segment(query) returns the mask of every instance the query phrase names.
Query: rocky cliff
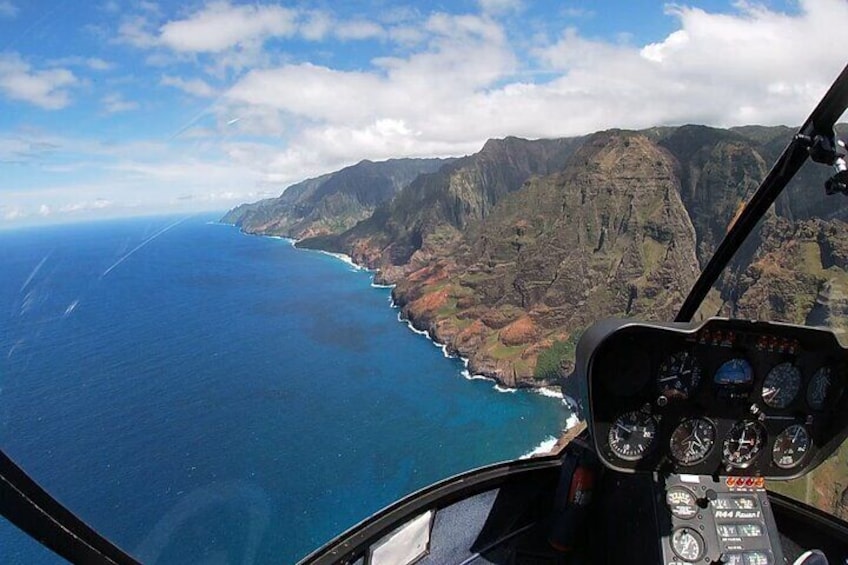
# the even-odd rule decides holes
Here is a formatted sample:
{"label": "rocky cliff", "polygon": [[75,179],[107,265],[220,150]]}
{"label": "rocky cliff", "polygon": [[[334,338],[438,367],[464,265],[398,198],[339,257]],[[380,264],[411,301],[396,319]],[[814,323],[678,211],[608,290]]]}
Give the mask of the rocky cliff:
{"label": "rocky cliff", "polygon": [[[298,245],[345,253],[378,272],[379,281],[395,283],[394,299],[413,324],[470,361],[470,370],[514,387],[552,384],[570,372],[577,336],[592,321],[609,316],[670,319],[725,232],[791,136],[792,129],[752,126],[727,130],[697,126],[655,128],[639,132],[613,130],[579,138],[531,141],[514,138],[491,140],[477,153],[422,173],[391,197],[374,205],[372,213],[346,230],[313,227],[352,222],[353,215],[330,208],[312,208],[311,230],[300,230],[298,235],[323,234],[302,239]],[[705,302],[699,315],[729,315],[845,327],[848,308],[848,243],[845,200],[822,197],[825,169],[809,166],[781,198]],[[241,224],[248,231],[291,229],[290,216],[274,215],[274,207],[261,202],[251,222]],[[293,198],[310,198],[330,182],[322,177],[291,193]]]}
{"label": "rocky cliff", "polygon": [[223,222],[236,225],[248,232],[292,237],[297,239],[324,234],[340,233],[371,216],[377,206],[392,199],[397,193],[420,175],[437,170],[453,159],[391,159],[383,162],[362,161],[353,166],[290,186],[278,197],[236,207],[222,218]]}

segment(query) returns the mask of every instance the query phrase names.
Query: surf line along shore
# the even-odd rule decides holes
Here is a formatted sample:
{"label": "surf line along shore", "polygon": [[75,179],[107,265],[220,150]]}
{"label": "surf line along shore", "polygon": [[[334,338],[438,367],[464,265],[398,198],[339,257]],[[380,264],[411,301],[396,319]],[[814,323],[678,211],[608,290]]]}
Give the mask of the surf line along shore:
{"label": "surf line along shore", "polygon": [[[551,398],[559,399],[570,412],[559,438],[549,436],[523,457],[541,456],[559,452],[565,444],[578,434],[585,424],[578,419],[576,408],[576,402],[562,393],[558,387],[542,386],[540,387],[523,387],[523,390]],[[440,342],[427,330],[416,328],[412,320],[405,317],[391,294],[388,301],[391,308],[398,309],[397,319],[415,333],[426,337],[432,344],[440,349],[445,358],[461,360],[464,367],[460,374],[468,380],[485,380],[491,382],[495,391],[511,394],[517,392],[521,389],[508,386],[497,378],[489,375],[472,373],[469,368],[469,359],[456,353],[450,351],[448,345]],[[317,249],[301,248],[297,246],[298,240],[289,237],[274,235],[249,233],[239,228],[243,235],[265,237],[284,241],[298,250],[319,253],[339,260],[355,271],[367,272],[371,274],[371,286],[375,288],[394,288],[394,284],[382,284],[375,282],[376,270],[357,264],[350,255]]]}

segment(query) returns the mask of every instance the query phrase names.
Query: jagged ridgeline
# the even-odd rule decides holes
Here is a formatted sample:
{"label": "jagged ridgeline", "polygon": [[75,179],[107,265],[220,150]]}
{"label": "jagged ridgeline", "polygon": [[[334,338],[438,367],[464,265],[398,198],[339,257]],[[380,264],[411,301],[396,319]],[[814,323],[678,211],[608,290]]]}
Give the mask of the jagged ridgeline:
{"label": "jagged ridgeline", "polygon": [[[378,272],[381,281],[395,283],[394,298],[411,322],[471,361],[469,368],[511,386],[537,386],[555,383],[571,371],[575,343],[585,326],[608,315],[671,320],[699,272],[741,208],[793,134],[793,128],[751,126],[727,130],[698,126],[652,128],[641,132],[613,130],[582,137],[547,140],[502,139],[488,141],[479,153],[449,161],[407,159],[377,163],[365,162],[288,188],[280,198],[238,207],[223,218],[247,231],[297,237],[299,246],[345,253]],[[807,166],[779,201],[711,294],[700,315],[717,314],[828,325],[840,329],[848,316],[848,239],[845,198],[822,196],[827,169]]]}
{"label": "jagged ridgeline", "polygon": [[377,206],[392,199],[398,192],[421,174],[435,171],[453,159],[393,159],[382,162],[364,160],[353,166],[290,186],[278,197],[236,207],[225,215],[221,221],[239,226],[245,231],[252,233],[284,236],[299,239],[316,235],[338,233],[369,217]]}

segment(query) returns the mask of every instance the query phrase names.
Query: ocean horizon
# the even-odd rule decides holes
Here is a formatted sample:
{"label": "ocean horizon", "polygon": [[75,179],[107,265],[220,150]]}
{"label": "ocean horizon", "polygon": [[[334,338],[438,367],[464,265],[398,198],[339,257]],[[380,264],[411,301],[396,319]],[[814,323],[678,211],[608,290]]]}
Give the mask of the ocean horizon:
{"label": "ocean horizon", "polygon": [[[0,284],[5,320],[0,329],[0,436],[3,450],[50,492],[99,531],[145,563],[292,563],[392,501],[439,480],[483,465],[516,458],[551,445],[571,414],[555,392],[508,390],[469,374],[465,363],[407,324],[391,301],[390,288],[373,284],[373,274],[336,255],[294,248],[290,239],[244,235],[236,227],[217,223],[217,215],[126,219],[0,232],[0,260],[5,274]],[[0,527],[0,557],[7,563],[62,562],[4,521]]]}

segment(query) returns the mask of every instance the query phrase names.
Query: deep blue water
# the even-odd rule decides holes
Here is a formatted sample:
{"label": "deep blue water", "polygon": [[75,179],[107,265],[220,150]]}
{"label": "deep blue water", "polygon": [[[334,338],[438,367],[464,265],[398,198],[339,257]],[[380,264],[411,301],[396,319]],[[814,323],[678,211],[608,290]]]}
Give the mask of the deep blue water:
{"label": "deep blue water", "polygon": [[[284,240],[247,236],[232,227],[209,223],[210,217],[161,217],[0,232],[0,446],[46,488],[96,528],[147,563],[290,563],[395,499],[439,479],[491,462],[518,457],[560,430],[568,413],[558,400],[531,393],[499,394],[488,381],[462,379],[462,364],[398,321],[387,290],[371,287],[371,276],[325,254],[297,250]],[[53,562],[56,558],[3,521],[0,525],[0,562]]]}

